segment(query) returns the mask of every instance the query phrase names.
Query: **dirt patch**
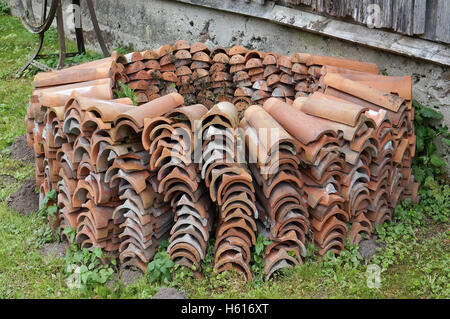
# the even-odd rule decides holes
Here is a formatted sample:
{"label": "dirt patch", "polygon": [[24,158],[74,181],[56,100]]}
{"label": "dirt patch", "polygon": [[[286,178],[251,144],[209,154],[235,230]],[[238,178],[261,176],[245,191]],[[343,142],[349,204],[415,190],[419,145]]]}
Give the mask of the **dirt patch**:
{"label": "dirt patch", "polygon": [[10,195],[7,199],[7,204],[10,209],[17,212],[27,215],[38,211],[39,207],[39,195],[35,192],[36,184],[34,179],[27,179],[16,192]]}
{"label": "dirt patch", "polygon": [[128,268],[122,270],[120,276],[125,286],[127,286],[134,283],[140,279],[143,275],[142,272],[136,270],[128,269]]}
{"label": "dirt patch", "polygon": [[364,259],[369,259],[374,255],[377,253],[377,248],[385,249],[385,243],[378,243],[377,244],[376,239],[367,239],[369,240],[364,240],[359,243],[359,249],[358,247],[359,252],[363,258]]}
{"label": "dirt patch", "polygon": [[418,237],[422,237],[426,240],[437,237],[437,235],[444,232],[449,229],[447,225],[447,223],[438,223],[433,221],[430,217],[426,216],[426,223],[427,227],[422,227],[417,235]]}
{"label": "dirt patch", "polygon": [[158,292],[152,299],[187,299],[186,296],[187,295],[183,292],[181,292],[174,288],[168,288],[162,287]]}
{"label": "dirt patch", "polygon": [[66,245],[65,243],[61,243],[55,242],[57,243],[48,243],[39,249],[39,252],[46,257],[65,257]]}
{"label": "dirt patch", "polygon": [[29,163],[33,163],[34,161],[34,152],[32,148],[28,147],[25,134],[24,136],[17,137],[13,142],[9,149],[10,151],[10,156],[12,159],[21,160]]}
{"label": "dirt patch", "polygon": [[8,185],[16,182],[17,180],[13,177],[9,175],[0,175],[0,188],[4,188],[8,186]]}

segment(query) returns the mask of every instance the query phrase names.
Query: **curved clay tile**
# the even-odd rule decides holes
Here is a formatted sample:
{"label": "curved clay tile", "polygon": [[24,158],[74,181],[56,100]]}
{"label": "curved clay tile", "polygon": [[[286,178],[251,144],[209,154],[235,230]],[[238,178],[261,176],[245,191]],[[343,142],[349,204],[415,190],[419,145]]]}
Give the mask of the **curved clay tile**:
{"label": "curved clay tile", "polygon": [[358,105],[341,100],[330,98],[326,95],[319,92],[314,92],[309,98],[301,100],[297,99],[293,104],[307,114],[316,116],[352,126],[356,126],[359,119],[362,113],[369,109]]}
{"label": "curved clay tile", "polygon": [[263,68],[263,65],[261,59],[257,58],[252,58],[248,60],[247,60],[245,64],[245,67],[248,71],[248,69],[257,68]]}
{"label": "curved clay tile", "polygon": [[211,66],[210,65],[208,62],[197,61],[193,61],[190,66],[190,68],[194,70],[195,69],[207,69]]}
{"label": "curved clay tile", "polygon": [[174,251],[179,250],[177,249],[182,249],[190,251],[195,257],[197,262],[199,262],[204,258],[205,254],[205,253],[202,248],[202,246],[195,237],[190,234],[186,233],[185,234],[181,236],[174,239],[170,244],[168,248],[168,251],[170,255],[172,255]]}
{"label": "curved clay tile", "polygon": [[230,210],[226,215],[225,213],[223,219],[218,223],[218,227],[219,227],[223,224],[230,223],[234,221],[238,221],[242,219],[246,221],[246,222],[251,228],[254,232],[257,232],[257,228],[256,223],[252,216],[250,216],[243,211],[239,208],[235,208],[237,209]]}
{"label": "curved clay tile", "polygon": [[65,105],[69,97],[75,92],[81,95],[100,99],[109,100],[113,99],[112,84],[112,80],[108,78],[104,79],[90,81],[53,87],[42,89],[38,89],[32,92],[39,98],[41,105],[48,107]]}
{"label": "curved clay tile", "polygon": [[279,72],[278,66],[277,68],[275,65],[268,65],[267,67],[266,65],[263,75],[265,79],[266,77],[266,79],[271,75],[275,73]]}
{"label": "curved clay tile", "polygon": [[292,66],[292,72],[299,74],[307,75],[308,73],[308,67],[307,67],[303,64],[298,63],[294,63]]}
{"label": "curved clay tile", "polygon": [[[290,105],[274,98],[271,98],[264,103],[264,108],[290,133],[298,139],[304,144],[307,144],[318,139],[325,134],[330,134],[335,136],[340,132],[344,133],[344,138],[349,141],[353,140],[356,132],[364,123],[367,119],[363,116],[361,116],[361,120],[357,126],[353,127],[332,121],[309,115]],[[294,123],[305,123],[304,129],[300,129]],[[277,112],[276,110],[280,111],[283,110],[282,112]]]}
{"label": "curved clay tile", "polygon": [[404,102],[404,99],[400,97],[378,89],[369,86],[365,84],[347,79],[339,74],[333,74],[331,73],[324,76],[323,80],[324,84],[357,97],[363,99],[392,111],[397,112]]}
{"label": "curved clay tile", "polygon": [[265,280],[269,280],[272,275],[278,270],[284,268],[292,268],[301,263],[297,259],[289,255],[285,249],[274,249],[269,254],[265,256],[264,260],[265,260],[264,272],[266,275]]}
{"label": "curved clay tile", "polygon": [[275,55],[271,54],[266,54],[263,60],[263,65],[276,65],[277,63],[277,57]]}
{"label": "curved clay tile", "polygon": [[248,50],[242,46],[240,45],[235,45],[229,49],[228,53],[230,56],[241,55],[241,56],[246,54]]}
{"label": "curved clay tile", "polygon": [[203,226],[206,226],[206,222],[211,222],[211,215],[214,213],[210,209],[212,204],[209,198],[205,195],[201,197],[198,201],[193,201],[184,193],[176,203],[173,208],[177,211],[178,216],[178,212],[182,207],[186,206],[190,207],[195,210],[196,213],[198,213],[202,222]]}
{"label": "curved clay tile", "polygon": [[212,78],[213,82],[231,81],[231,75],[225,72],[216,72],[212,74]]}
{"label": "curved clay tile", "polygon": [[329,68],[321,72],[325,75],[327,73],[340,73],[343,77],[353,81],[359,82],[386,92],[398,94],[398,95],[406,100],[411,100],[412,96],[412,76],[402,76],[404,77],[377,75],[369,73],[358,72],[348,73],[342,73],[335,69]]}
{"label": "curved clay tile", "polygon": [[143,60],[143,56],[141,52],[137,51],[135,52],[131,52],[127,54],[123,55],[130,64],[134,62],[141,61]]}
{"label": "curved clay tile", "polygon": [[[214,116],[218,115],[223,117],[227,119],[227,120],[230,124],[232,128],[236,128],[238,125],[238,116],[237,111],[234,105],[228,102],[222,102],[215,104],[202,118],[202,122],[204,123],[213,120]],[[204,126],[203,124],[202,132],[206,128],[205,124]]]}
{"label": "curved clay tile", "polygon": [[164,45],[163,45],[156,50],[157,54],[159,54],[160,57],[162,57],[172,52],[173,50],[172,46],[168,44]]}
{"label": "curved clay tile", "polygon": [[[138,126],[136,123],[131,120],[125,119],[121,119],[110,131],[110,135],[113,141],[116,142],[124,139],[130,136],[133,136],[142,131],[142,127]],[[121,117],[124,113],[118,116]]]}
{"label": "curved clay tile", "polygon": [[245,218],[253,224],[252,220],[258,218],[258,213],[256,208],[254,204],[250,200],[248,194],[248,190],[242,193],[241,199],[237,195],[233,196],[229,196],[226,201],[222,200],[224,206],[226,202],[226,207],[221,205],[220,212],[220,217],[221,221],[228,221],[227,216],[233,215],[235,211],[239,210],[240,214],[245,213]]}
{"label": "curved clay tile", "polygon": [[[255,91],[251,89],[246,87],[239,87],[241,88],[237,88],[234,93],[234,96],[239,97],[247,97],[252,96],[252,95],[254,92]],[[237,104],[235,103],[233,102],[233,104]]]}
{"label": "curved clay tile", "polygon": [[138,194],[145,190],[147,186],[146,181],[149,176],[149,172],[145,171],[141,171],[128,173],[126,173],[120,169],[117,174],[111,178],[110,183],[110,187],[114,188],[114,187],[118,186],[120,179],[123,179],[133,186],[133,188]]}
{"label": "curved clay tile", "polygon": [[219,54],[223,54],[228,55],[228,51],[225,47],[221,47],[219,46],[217,47],[216,47],[212,50],[211,51],[210,55],[212,58],[216,55]]}
{"label": "curved clay tile", "polygon": [[190,214],[184,214],[179,216],[177,221],[172,228],[170,232],[171,236],[172,235],[177,232],[180,228],[191,226],[193,226],[197,232],[199,232],[205,241],[207,241],[209,237],[209,233],[210,227],[212,223],[212,219],[208,221],[208,224],[204,225],[202,223],[198,218],[194,217],[194,215]]}
{"label": "curved clay tile", "polygon": [[240,71],[245,70],[245,64],[234,64],[236,65],[231,65],[230,68],[230,73],[233,74]]}
{"label": "curved clay tile", "polygon": [[348,235],[349,235],[350,242],[353,244],[359,243],[361,241],[365,238],[366,239],[370,238],[370,237],[372,230],[372,225],[371,223],[363,213],[361,213],[355,218],[354,219],[350,230]]}
{"label": "curved clay tile", "polygon": [[141,105],[140,106],[119,115],[115,118],[114,123],[116,125],[124,119],[128,119],[134,122],[137,126],[142,128],[144,125],[144,118],[151,118],[163,115],[168,111],[184,103],[184,98],[180,94],[176,93],[172,93],[162,97]]}
{"label": "curved clay tile", "polygon": [[71,67],[57,71],[45,72],[40,72],[34,77],[33,84],[35,88],[58,86],[65,84],[83,82],[101,79],[109,78],[113,75],[112,64],[114,63],[114,59],[110,57],[86,63],[76,67]]}
{"label": "curved clay tile", "polygon": [[265,55],[265,53],[261,51],[255,50],[250,50],[252,51],[248,51],[245,55],[245,58],[246,62],[253,58],[260,59],[262,61],[264,59]]}
{"label": "curved clay tile", "polygon": [[326,65],[339,67],[348,69],[356,71],[366,72],[375,74],[379,74],[378,66],[373,63],[369,63],[361,62],[354,60],[341,58],[322,56],[304,53],[295,53],[291,58],[293,62],[298,63],[302,63],[308,65]]}
{"label": "curved clay tile", "polygon": [[291,60],[289,56],[282,55],[278,55],[277,60],[277,65],[280,66],[291,69],[292,68],[292,64]]}
{"label": "curved clay tile", "polygon": [[227,68],[227,64],[221,63],[219,62],[215,62],[217,63],[212,64],[209,71],[211,75],[212,74],[216,72],[225,72]]}
{"label": "curved clay tile", "polygon": [[196,42],[191,45],[190,52],[192,54],[198,52],[203,51],[207,53],[211,52],[210,51],[210,50],[204,43],[200,42]]}
{"label": "curved clay tile", "polygon": [[133,74],[137,72],[145,69],[145,65],[144,62],[140,61],[139,61],[128,64],[125,68],[125,71],[127,75],[129,75]]}
{"label": "curved clay tile", "polygon": [[296,251],[297,258],[299,262],[303,262],[302,261],[301,257],[306,257],[307,252],[304,244],[297,236],[296,232],[292,230],[281,236],[273,239],[273,243],[267,246],[265,252],[266,256],[267,254],[268,256],[273,249],[277,250],[281,247],[289,246],[298,248],[298,251]]}
{"label": "curved clay tile", "polygon": [[192,57],[188,50],[180,50],[176,52],[174,56],[176,60],[184,60],[191,59]]}
{"label": "curved clay tile", "polygon": [[190,48],[190,46],[188,42],[184,40],[179,40],[175,42],[172,47],[174,51],[183,50],[189,50]]}
{"label": "curved clay tile", "polygon": [[182,67],[177,68],[176,73],[177,76],[183,76],[192,74],[192,72],[190,68],[186,66],[182,66]]}
{"label": "curved clay tile", "polygon": [[220,52],[214,55],[212,60],[217,63],[228,64],[230,60],[229,56],[227,54]]}
{"label": "curved clay tile", "polygon": [[314,232],[314,239],[320,246],[324,243],[330,239],[328,238],[327,238],[331,233],[336,231],[345,236],[347,231],[347,225],[343,222],[339,220],[334,216],[333,216],[327,220],[322,226],[322,230],[318,232]]}
{"label": "curved clay tile", "polygon": [[156,51],[152,50],[148,50],[141,52],[141,53],[144,60],[157,60],[161,57],[160,56]]}
{"label": "curved clay tile", "polygon": [[261,77],[263,77],[264,68],[262,67],[256,67],[258,68],[254,68],[248,69],[248,73],[251,77],[255,76],[259,74],[261,74]]}
{"label": "curved clay tile", "polygon": [[[169,247],[173,247],[171,246],[173,242],[178,239],[178,242],[183,242],[184,240],[178,238],[182,238],[184,235],[188,234],[187,235],[191,236],[192,240],[197,246],[200,245],[201,250],[203,254],[203,256],[206,252],[207,240],[205,240],[197,229],[192,225],[185,225],[185,227],[179,228],[170,236],[169,241]],[[176,227],[176,224],[172,227]],[[175,244],[173,246],[177,244],[175,242]],[[170,250],[170,248],[167,249]]]}
{"label": "curved clay tile", "polygon": [[206,78],[209,74],[209,72],[208,71],[204,69],[198,68],[199,69],[195,69],[192,76],[194,80],[200,79],[205,80],[205,76]]}
{"label": "curved clay tile", "polygon": [[228,253],[222,255],[214,267],[219,272],[221,272],[234,269],[244,275],[247,281],[251,281],[252,279],[251,271],[249,265],[245,262],[241,253],[233,254],[228,251]]}
{"label": "curved clay tile", "polygon": [[243,257],[245,263],[248,264],[250,263],[250,259],[251,257],[250,252],[250,248],[244,244],[246,243],[239,238],[235,237],[231,237],[231,239],[241,240],[242,241],[238,243],[244,242],[243,243],[242,245],[234,245],[227,241],[229,238],[226,239],[219,245],[217,250],[215,254],[214,263],[216,263],[220,260],[222,256],[231,253],[229,252],[233,252],[236,254],[240,253]]}
{"label": "curved clay tile", "polygon": [[200,120],[202,116],[206,114],[208,110],[204,105],[200,104],[193,104],[191,105],[178,107],[168,112],[164,115],[168,118],[175,117],[185,117],[188,122],[189,120],[189,126],[193,131],[195,128],[195,121],[196,121]]}
{"label": "curved clay tile", "polygon": [[260,90],[270,92],[272,91],[272,88],[270,88],[265,80],[254,81],[252,88],[256,90]]}
{"label": "curved clay tile", "polygon": [[236,55],[234,55],[230,58],[229,63],[230,65],[234,65],[245,64],[245,59],[242,55],[238,54]]}
{"label": "curved clay tile", "polygon": [[271,86],[279,82],[280,82],[280,76],[281,75],[273,73],[275,74],[273,74],[269,75],[266,80],[267,81],[267,85]]}
{"label": "curved clay tile", "polygon": [[247,72],[245,71],[239,71],[233,75],[233,81],[236,82],[247,80],[249,79],[249,76]]}
{"label": "curved clay tile", "polygon": [[192,56],[192,60],[194,61],[198,61],[206,63],[211,63],[211,59],[207,53],[200,51],[201,52],[197,52]]}
{"label": "curved clay tile", "polygon": [[[252,105],[245,111],[244,116],[248,123],[257,130],[258,134],[261,130],[265,130],[265,138],[262,139],[262,136],[258,136],[259,142],[263,144],[263,148],[267,151],[267,154],[272,153],[280,144],[285,142],[292,143],[292,147],[294,147],[293,139],[292,138],[279,123],[262,108],[260,106]],[[276,134],[276,138],[277,139],[273,140],[272,134]]]}
{"label": "curved clay tile", "polygon": [[[263,73],[259,73],[259,74],[252,75],[251,77],[251,81],[252,83],[257,81],[265,79],[264,78],[264,77]],[[249,69],[249,73],[251,73],[250,71]]]}

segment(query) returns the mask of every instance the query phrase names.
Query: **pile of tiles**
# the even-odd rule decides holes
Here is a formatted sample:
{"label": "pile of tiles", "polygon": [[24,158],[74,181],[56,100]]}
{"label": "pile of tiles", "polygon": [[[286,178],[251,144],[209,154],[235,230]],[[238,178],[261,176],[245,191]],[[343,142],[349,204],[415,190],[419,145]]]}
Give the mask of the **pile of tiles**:
{"label": "pile of tiles", "polygon": [[239,120],[237,110],[234,105],[228,102],[220,102],[212,107],[202,118],[201,136],[203,141],[202,150],[201,173],[206,185],[209,189],[209,196],[218,206],[218,217],[215,246],[215,267],[219,272],[228,269],[233,268],[243,273],[249,281],[252,277],[250,268],[251,248],[256,242],[256,234],[257,228],[255,220],[258,216],[257,210],[254,204],[255,199],[252,175],[240,159],[237,138]]}
{"label": "pile of tiles", "polygon": [[[118,257],[122,266],[145,270],[162,241],[169,239],[168,253],[173,261],[184,266],[199,268],[214,230],[215,268],[221,271],[234,268],[251,280],[250,259],[258,233],[274,242],[265,249],[265,274],[268,279],[277,269],[298,265],[306,255],[306,243],[313,242],[318,248],[318,254],[338,253],[344,249],[347,238],[354,244],[370,236],[375,226],[391,219],[395,206],[406,197],[417,201],[418,186],[410,170],[415,148],[411,86],[411,77],[392,77],[380,75],[376,64],[298,53],[288,56],[272,52],[250,51],[241,46],[210,49],[202,43],[190,44],[181,40],[157,49],[121,55],[114,53],[111,57],[62,70],[37,74],[26,118],[28,145],[34,148],[36,161],[36,178],[41,200],[51,190],[56,190],[59,213],[51,222],[52,229],[61,233],[68,225],[77,229],[76,242],[85,247],[99,247]],[[121,83],[128,85],[136,94],[139,106],[133,106],[130,98],[114,99],[113,90],[122,88]]]}
{"label": "pile of tiles", "polygon": [[[207,108],[199,103],[194,105],[178,107],[169,111],[163,116],[150,118],[146,118],[142,135],[142,142],[150,157],[150,170],[154,172],[158,193],[164,195],[164,201],[169,204],[174,214],[174,223],[171,229],[168,250],[171,259],[175,262],[190,268],[194,266],[199,270],[201,261],[205,256],[210,232],[214,218],[214,209],[200,177],[200,167],[194,163],[194,151],[199,137],[194,135],[198,130],[197,126],[202,116],[208,112]],[[161,104],[166,97],[183,99],[179,94],[173,93],[159,99]]]}
{"label": "pile of tiles", "polygon": [[[297,155],[298,151],[295,140],[261,107],[254,105],[246,110],[240,125],[246,140],[248,164],[256,182],[255,185],[260,224],[259,232],[273,241],[267,248],[265,252],[266,256],[265,272],[267,278],[280,268],[294,266],[302,262],[302,257],[306,256],[305,242],[309,231],[308,209],[303,188],[303,179],[299,169],[300,160]],[[288,253],[292,252],[294,256]]]}

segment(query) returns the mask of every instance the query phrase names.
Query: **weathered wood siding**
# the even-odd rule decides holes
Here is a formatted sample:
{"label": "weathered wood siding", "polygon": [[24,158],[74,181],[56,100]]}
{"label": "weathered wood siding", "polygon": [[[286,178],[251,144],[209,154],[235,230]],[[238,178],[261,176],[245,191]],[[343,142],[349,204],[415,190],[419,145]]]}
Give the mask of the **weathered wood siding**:
{"label": "weathered wood siding", "polygon": [[278,4],[284,5],[305,10],[310,10],[317,13],[353,21],[364,24],[372,22],[373,14],[377,8],[373,5],[378,5],[380,16],[375,27],[390,29],[396,32],[412,36],[417,36],[429,40],[450,43],[450,0],[276,0]]}

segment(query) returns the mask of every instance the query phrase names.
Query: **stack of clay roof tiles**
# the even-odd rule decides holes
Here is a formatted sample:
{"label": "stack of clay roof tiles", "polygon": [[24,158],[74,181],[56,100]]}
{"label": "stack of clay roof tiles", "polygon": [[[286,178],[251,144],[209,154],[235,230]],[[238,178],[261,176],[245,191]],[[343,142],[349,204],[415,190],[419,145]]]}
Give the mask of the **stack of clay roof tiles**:
{"label": "stack of clay roof tiles", "polygon": [[120,260],[123,266],[133,266],[145,272],[147,264],[151,261],[161,242],[168,237],[170,229],[173,224],[173,213],[170,205],[158,191],[158,183],[156,174],[152,169],[152,159],[148,151],[142,143],[142,132],[145,128],[145,119],[158,117],[183,103],[183,98],[178,94],[169,94],[115,115],[112,139],[113,143],[122,142],[117,152],[113,146],[110,152],[105,153],[110,165],[107,171],[107,178],[111,186],[118,187],[119,196],[123,203],[114,210],[114,222],[120,226]]}
{"label": "stack of clay roof tiles", "polygon": [[[169,239],[169,256],[178,264],[199,268],[212,232],[215,228],[215,267],[220,271],[234,268],[250,279],[250,254],[258,233],[274,241],[265,251],[265,272],[267,279],[279,269],[302,263],[307,242],[314,242],[321,257],[328,252],[338,253],[344,249],[347,238],[356,243],[369,236],[376,225],[392,219],[393,209],[404,198],[418,199],[418,186],[411,172],[411,163],[415,150],[411,85],[411,77],[392,77],[380,75],[376,64],[295,52],[291,57],[273,52],[250,51],[241,46],[210,49],[200,42],[191,44],[181,40],[156,49],[122,55],[114,53],[111,57],[62,70],[37,74],[26,117],[27,139],[36,156],[36,181],[42,199],[48,191],[56,189],[59,212],[52,222],[53,229],[61,231],[68,225],[77,229],[76,242],[85,247],[99,247],[119,257],[122,266],[145,270],[163,239]],[[120,89],[119,81],[129,86],[137,96],[138,107],[128,98],[114,99],[113,89]]]}
{"label": "stack of clay roof tiles", "polygon": [[255,244],[257,227],[255,221],[258,215],[256,207],[254,203],[255,199],[252,175],[246,166],[240,160],[237,137],[239,120],[237,111],[234,105],[228,102],[220,102],[212,107],[202,118],[201,136],[203,141],[202,148],[202,176],[209,191],[209,196],[218,206],[218,217],[215,246],[215,267],[219,272],[233,268],[241,273],[248,279],[252,278],[250,267],[251,247]]}
{"label": "stack of clay roof tiles", "polygon": [[[280,268],[294,266],[302,262],[302,257],[306,256],[305,244],[309,229],[309,216],[307,204],[303,189],[304,185],[302,175],[299,170],[300,160],[297,155],[297,143],[261,106],[253,105],[246,110],[240,125],[245,136],[248,154],[248,163],[255,181],[255,190],[259,214],[258,215],[260,223],[259,232],[274,241],[265,251],[265,266],[264,270],[267,278]],[[289,252],[295,253],[293,257]]]}
{"label": "stack of clay roof tiles", "polygon": [[[199,120],[208,111],[206,107],[200,104],[193,105],[178,107],[168,111],[162,116],[145,119],[144,130],[142,136],[142,143],[150,155],[150,170],[155,173],[156,185],[159,193],[164,195],[164,201],[169,204],[174,214],[174,223],[171,229],[168,250],[171,259],[176,263],[190,268],[194,266],[199,270],[201,261],[205,256],[215,211],[204,186],[201,182],[199,166],[194,161],[194,151],[198,138],[195,134],[198,130]],[[171,106],[183,103],[183,97],[175,92],[166,96],[175,98],[179,101]]]}

